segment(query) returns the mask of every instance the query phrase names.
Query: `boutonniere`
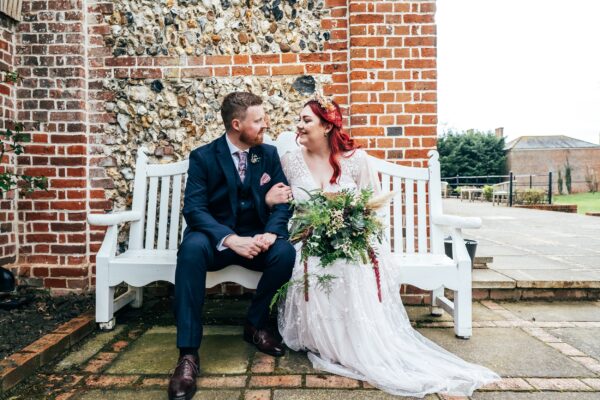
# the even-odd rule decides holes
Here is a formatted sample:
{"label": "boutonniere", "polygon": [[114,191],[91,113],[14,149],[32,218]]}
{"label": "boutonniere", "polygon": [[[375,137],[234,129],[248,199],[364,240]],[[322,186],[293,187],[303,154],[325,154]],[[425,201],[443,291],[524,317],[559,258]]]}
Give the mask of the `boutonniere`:
{"label": "boutonniere", "polygon": [[256,164],[256,163],[260,162],[260,156],[254,153],[252,154],[251,155],[250,160],[252,164]]}

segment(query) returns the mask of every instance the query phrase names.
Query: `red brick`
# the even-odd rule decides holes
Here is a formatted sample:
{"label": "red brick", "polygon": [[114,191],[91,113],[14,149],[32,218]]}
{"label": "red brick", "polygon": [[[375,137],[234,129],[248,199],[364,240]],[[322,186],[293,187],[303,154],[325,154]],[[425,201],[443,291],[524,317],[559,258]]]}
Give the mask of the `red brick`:
{"label": "red brick", "polygon": [[249,386],[252,387],[299,387],[301,384],[301,376],[297,375],[284,375],[282,376],[252,376],[250,379]]}

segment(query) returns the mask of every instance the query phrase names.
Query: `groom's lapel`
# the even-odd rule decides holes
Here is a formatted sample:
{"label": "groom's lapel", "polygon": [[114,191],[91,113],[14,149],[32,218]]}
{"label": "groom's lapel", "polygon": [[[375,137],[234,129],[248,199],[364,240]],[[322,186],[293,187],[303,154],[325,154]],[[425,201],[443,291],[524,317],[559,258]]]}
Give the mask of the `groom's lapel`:
{"label": "groom's lapel", "polygon": [[257,146],[250,149],[249,154],[248,165],[248,169],[250,173],[250,184],[252,192],[256,195],[255,199],[261,202],[264,202],[264,198],[260,199],[260,180],[264,170],[264,155],[261,146]]}
{"label": "groom's lapel", "polygon": [[235,213],[237,206],[237,186],[235,172],[235,166],[224,135],[217,139],[217,159],[225,175],[227,183],[232,212]]}

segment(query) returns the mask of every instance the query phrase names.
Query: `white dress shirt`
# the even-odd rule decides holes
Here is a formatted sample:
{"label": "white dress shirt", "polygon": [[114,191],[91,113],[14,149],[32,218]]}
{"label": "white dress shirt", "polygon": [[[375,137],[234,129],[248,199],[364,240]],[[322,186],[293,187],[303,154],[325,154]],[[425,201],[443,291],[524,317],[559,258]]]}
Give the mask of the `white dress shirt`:
{"label": "white dress shirt", "polygon": [[[226,141],[235,167],[236,171],[238,170],[239,160],[238,156],[234,153],[241,152],[241,150],[231,142],[227,134],[225,134]],[[229,247],[224,246],[223,243],[229,235],[227,235],[220,241],[217,247],[217,251],[222,251],[228,248]],[[243,151],[248,153],[248,150]]]}

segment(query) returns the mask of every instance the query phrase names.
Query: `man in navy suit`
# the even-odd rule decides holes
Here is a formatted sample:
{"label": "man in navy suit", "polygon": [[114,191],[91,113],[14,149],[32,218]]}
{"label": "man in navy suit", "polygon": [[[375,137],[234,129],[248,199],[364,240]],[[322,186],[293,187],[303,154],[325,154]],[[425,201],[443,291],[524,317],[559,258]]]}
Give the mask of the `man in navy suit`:
{"label": "man in navy suit", "polygon": [[291,212],[285,203],[269,208],[265,202],[265,195],[274,184],[287,184],[276,148],[262,143],[264,131],[267,127],[261,98],[251,93],[235,92],[225,96],[221,110],[226,133],[214,141],[191,152],[183,211],[187,226],[178,254],[175,282],[175,314],[177,322],[177,346],[180,352],[178,363],[169,385],[169,399],[191,399],[196,391],[196,379],[199,369],[198,349],[202,338],[202,309],[204,302],[206,273],[234,264],[263,272],[247,314],[247,321],[244,328],[244,339],[253,344],[262,352],[275,356],[284,355],[284,347],[265,327],[269,313],[269,303],[274,294],[291,276],[296,254],[288,239],[287,227]]}

